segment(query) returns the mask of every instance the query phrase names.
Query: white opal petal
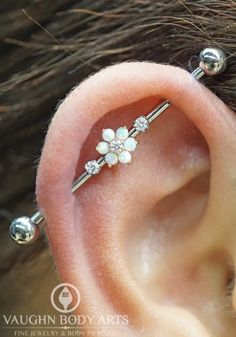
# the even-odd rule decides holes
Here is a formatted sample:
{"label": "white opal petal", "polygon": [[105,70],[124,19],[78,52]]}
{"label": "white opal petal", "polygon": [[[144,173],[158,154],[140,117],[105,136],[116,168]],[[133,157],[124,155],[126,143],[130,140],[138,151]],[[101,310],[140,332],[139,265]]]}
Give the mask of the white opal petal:
{"label": "white opal petal", "polygon": [[120,163],[125,164],[130,163],[132,158],[131,154],[127,151],[122,151],[119,155],[119,161]]}
{"label": "white opal petal", "polygon": [[111,141],[115,138],[115,134],[114,130],[110,129],[104,129],[102,133],[102,137],[104,141],[110,142]]}
{"label": "white opal petal", "polygon": [[116,165],[118,162],[118,156],[114,153],[109,152],[109,154],[108,152],[105,156],[105,159],[106,163],[110,166]]}
{"label": "white opal petal", "polygon": [[137,145],[137,141],[132,137],[127,138],[124,142],[124,144],[125,150],[129,151],[133,151],[135,150]]}
{"label": "white opal petal", "polygon": [[122,140],[126,139],[127,137],[128,139],[129,132],[127,128],[128,127],[121,127],[117,129],[116,133],[116,137]]}
{"label": "white opal petal", "polygon": [[103,154],[107,154],[109,151],[109,144],[107,142],[103,141],[101,143],[100,141],[97,145],[96,149],[99,153],[105,155]]}

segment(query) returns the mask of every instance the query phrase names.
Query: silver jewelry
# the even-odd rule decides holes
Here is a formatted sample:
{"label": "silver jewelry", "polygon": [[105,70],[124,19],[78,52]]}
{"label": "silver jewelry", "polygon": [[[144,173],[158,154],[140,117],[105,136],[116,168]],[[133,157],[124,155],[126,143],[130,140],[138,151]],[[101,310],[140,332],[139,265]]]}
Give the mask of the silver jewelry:
{"label": "silver jewelry", "polygon": [[[88,161],[85,165],[85,170],[81,176],[73,182],[72,189],[72,193],[73,193],[90,178],[99,173],[104,165],[106,164],[111,167],[119,163],[126,164],[131,162],[132,156],[132,152],[136,149],[137,143],[135,137],[139,134],[147,131],[153,121],[171,105],[170,101],[167,100],[162,103],[151,112],[145,116],[144,115],[137,118],[134,122],[133,126],[130,130],[125,126],[119,128],[115,131],[111,129],[104,129],[102,133],[102,141],[97,144],[96,150],[102,155],[99,159]],[[12,239],[17,243],[23,245],[29,244],[35,241],[38,237],[40,233],[40,225],[42,225],[44,221],[43,214],[39,210],[30,217],[21,217],[14,220],[12,222],[9,229],[9,233]],[[205,48],[200,54],[200,60],[199,65],[191,74],[197,81],[204,75],[213,76],[222,73],[225,69],[227,64],[225,52],[217,48]]]}

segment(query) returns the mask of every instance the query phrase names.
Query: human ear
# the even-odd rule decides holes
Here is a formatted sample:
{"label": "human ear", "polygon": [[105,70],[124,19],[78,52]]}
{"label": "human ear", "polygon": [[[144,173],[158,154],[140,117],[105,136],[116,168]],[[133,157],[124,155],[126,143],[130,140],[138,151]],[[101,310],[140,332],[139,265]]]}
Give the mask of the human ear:
{"label": "human ear", "polygon": [[[37,199],[46,219],[49,241],[61,279],[77,286],[82,294],[79,312],[88,315],[128,315],[130,324],[126,326],[120,325],[110,327],[116,335],[135,336],[139,334],[146,336],[202,337],[217,334],[220,326],[220,336],[234,336],[236,329],[230,310],[226,310],[225,301],[227,284],[235,258],[235,228],[236,212],[233,204],[236,196],[235,179],[236,157],[235,115],[213,94],[184,71],[178,68],[144,62],[131,62],[112,66],[92,76],[74,89],[60,106],[53,119],[46,138],[37,178]],[[173,106],[154,123],[147,132],[139,137],[139,145],[133,156],[132,165],[119,165],[110,169],[106,168],[73,195],[71,189],[73,179],[81,173],[84,163],[96,156],[95,145],[100,139],[101,129],[109,127],[129,126],[137,116],[145,114],[164,99],[170,100]],[[231,307],[231,299],[226,299]]]}

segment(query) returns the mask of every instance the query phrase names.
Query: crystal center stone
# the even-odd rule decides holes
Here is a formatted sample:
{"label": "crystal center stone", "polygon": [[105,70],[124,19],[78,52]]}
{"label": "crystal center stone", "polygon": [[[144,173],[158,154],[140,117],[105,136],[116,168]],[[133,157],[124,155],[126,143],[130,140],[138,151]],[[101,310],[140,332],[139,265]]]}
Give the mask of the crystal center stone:
{"label": "crystal center stone", "polygon": [[121,140],[116,138],[110,142],[110,151],[117,154],[121,153],[124,149],[124,142]]}

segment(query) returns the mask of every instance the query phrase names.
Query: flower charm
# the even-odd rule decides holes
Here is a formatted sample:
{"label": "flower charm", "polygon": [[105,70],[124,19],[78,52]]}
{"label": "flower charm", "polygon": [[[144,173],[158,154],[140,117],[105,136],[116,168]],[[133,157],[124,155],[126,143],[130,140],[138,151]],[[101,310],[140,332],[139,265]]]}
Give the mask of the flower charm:
{"label": "flower charm", "polygon": [[134,151],[137,145],[137,141],[133,137],[129,137],[129,132],[127,127],[120,127],[115,131],[111,129],[104,129],[102,133],[102,137],[104,141],[98,143],[96,149],[100,154],[105,155],[105,160],[109,167],[117,164],[119,162],[125,164],[130,163],[132,158],[130,152]]}

